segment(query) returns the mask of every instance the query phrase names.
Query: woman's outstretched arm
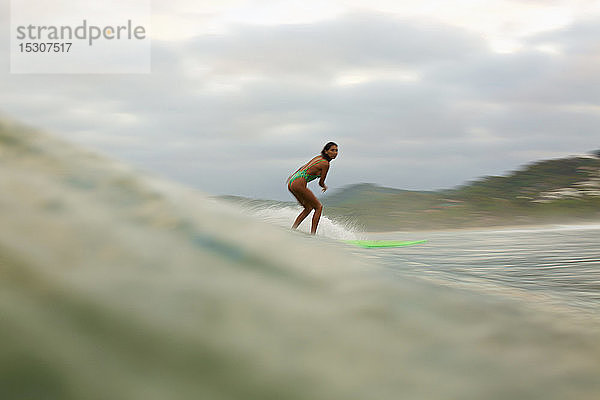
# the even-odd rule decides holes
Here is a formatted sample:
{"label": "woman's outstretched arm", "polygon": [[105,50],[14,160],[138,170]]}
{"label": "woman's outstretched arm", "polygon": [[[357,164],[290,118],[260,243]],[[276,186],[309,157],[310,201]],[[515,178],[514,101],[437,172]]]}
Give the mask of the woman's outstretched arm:
{"label": "woman's outstretched arm", "polygon": [[322,188],[323,193],[324,192],[327,190],[327,186],[325,183],[325,179],[327,175],[327,173],[329,169],[329,162],[326,161],[323,165],[322,167],[320,180],[319,181],[319,186],[323,187]]}

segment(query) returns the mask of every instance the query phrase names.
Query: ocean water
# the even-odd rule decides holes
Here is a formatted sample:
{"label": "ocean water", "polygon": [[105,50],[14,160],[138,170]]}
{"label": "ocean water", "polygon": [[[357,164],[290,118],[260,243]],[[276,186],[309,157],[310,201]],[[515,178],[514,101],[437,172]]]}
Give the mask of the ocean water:
{"label": "ocean water", "polygon": [[[373,234],[363,232],[350,221],[338,222],[325,217],[316,237],[288,229],[299,210],[289,206],[253,207],[218,202],[197,191],[148,175],[43,135],[0,122],[0,399],[100,400],[207,399],[308,399],[312,400],[417,399],[568,399],[595,400],[600,398],[600,319],[598,313],[598,230],[594,227],[558,227],[523,230]],[[355,238],[430,239],[425,245],[395,249],[366,250],[339,242]]]}
{"label": "ocean water", "polygon": [[409,275],[429,279],[444,284],[475,288],[487,291],[506,292],[513,296],[520,294],[536,298],[540,302],[559,307],[569,307],[573,313],[581,313],[598,318],[600,310],[600,224],[583,225],[554,225],[530,228],[471,230],[444,232],[425,232],[417,234],[380,234],[371,236],[378,238],[388,238],[423,237],[429,240],[427,244],[378,252],[377,257],[386,267],[402,276]]}
{"label": "ocean water", "polygon": [[[600,224],[574,225],[556,225],[487,229],[472,229],[443,231],[370,233],[364,231],[350,220],[344,221],[333,220],[324,215],[319,225],[318,237],[337,240],[372,239],[377,240],[429,240],[424,244],[398,248],[353,250],[400,278],[410,276],[445,285],[499,293],[536,297],[540,302],[557,307],[572,307],[573,312],[600,316]],[[302,208],[286,205],[259,206],[241,203],[240,207],[248,214],[268,223],[282,227],[289,227]],[[299,228],[301,232],[310,233],[310,218],[306,218]]]}
{"label": "ocean water", "polygon": [[[320,222],[318,233],[319,238],[339,240],[369,239],[378,240],[428,240],[423,244],[397,248],[351,249],[401,279],[408,276],[444,285],[505,294],[509,296],[527,296],[548,306],[568,308],[574,313],[600,318],[600,224],[572,225],[554,225],[523,227],[412,232],[386,232],[378,233],[366,232],[351,221],[334,221],[325,215]],[[302,209],[286,205],[259,206],[241,203],[241,207],[248,214],[268,223],[287,228]],[[310,227],[310,218],[307,218],[298,229],[308,234]]]}

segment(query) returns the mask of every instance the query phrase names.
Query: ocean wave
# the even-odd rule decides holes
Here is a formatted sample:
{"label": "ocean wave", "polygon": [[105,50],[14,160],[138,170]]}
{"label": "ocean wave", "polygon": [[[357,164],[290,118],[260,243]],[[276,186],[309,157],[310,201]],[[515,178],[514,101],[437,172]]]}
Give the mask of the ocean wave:
{"label": "ocean wave", "polygon": [[41,398],[50,399],[260,399],[499,399],[503,398],[596,399],[600,393],[600,335],[596,321],[585,321],[523,301],[430,283],[408,275],[393,280],[382,266],[336,240],[360,232],[324,218],[320,237],[288,230],[295,208],[252,210],[211,199],[197,191],[138,172],[35,132],[22,135],[19,126],[4,124],[0,126],[0,194],[0,312],[3,321],[0,331],[0,398],[5,399]]}

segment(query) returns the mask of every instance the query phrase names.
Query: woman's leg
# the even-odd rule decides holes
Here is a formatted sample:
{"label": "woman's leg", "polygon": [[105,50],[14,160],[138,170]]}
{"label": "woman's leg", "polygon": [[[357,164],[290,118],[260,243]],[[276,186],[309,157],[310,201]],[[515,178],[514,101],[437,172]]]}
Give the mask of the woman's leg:
{"label": "woman's leg", "polygon": [[318,207],[315,208],[315,211],[312,220],[311,230],[311,234],[315,235],[316,233],[317,228],[322,212],[322,208],[323,208],[320,202],[319,203]]}
{"label": "woman's leg", "polygon": [[314,208],[315,212],[312,219],[311,234],[316,234],[317,227],[322,213],[322,206],[312,191],[311,191],[306,187],[306,183],[298,181],[293,183],[289,188],[290,192],[295,196],[298,201],[305,209],[299,214],[292,227],[292,229],[296,229],[300,224],[310,213]]}
{"label": "woman's leg", "polygon": [[304,208],[304,209],[298,216],[292,225],[292,229],[296,229],[310,213],[313,209],[308,204],[300,190],[300,189],[306,185],[290,185],[288,188],[291,193]]}
{"label": "woman's leg", "polygon": [[304,185],[295,185],[290,190],[298,200],[304,207],[304,209],[297,218],[293,226],[294,229],[306,218],[313,209],[315,210],[312,220],[311,230],[311,234],[316,234],[317,227],[322,213],[322,204],[318,200],[312,191],[311,191]]}
{"label": "woman's leg", "polygon": [[310,213],[312,210],[311,208],[307,208],[305,207],[303,211],[299,214],[297,218],[293,224],[292,229],[297,229],[297,228],[302,222]]}

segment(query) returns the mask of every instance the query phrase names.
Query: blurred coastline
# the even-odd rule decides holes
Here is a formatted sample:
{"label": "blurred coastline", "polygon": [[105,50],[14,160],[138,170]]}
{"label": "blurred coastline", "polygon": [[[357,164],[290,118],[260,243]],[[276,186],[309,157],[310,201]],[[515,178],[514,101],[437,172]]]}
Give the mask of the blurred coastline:
{"label": "blurred coastline", "polygon": [[[600,159],[595,151],[590,154],[535,162],[505,176],[495,176],[485,177],[452,189],[432,191],[413,191],[384,187],[368,183],[361,183],[340,188],[322,197],[326,215],[335,220],[343,222],[349,220],[370,232],[441,230],[463,228],[476,228],[543,225],[600,223]],[[269,200],[259,200],[233,196],[220,196],[223,199],[249,206],[284,206],[289,203]]]}

